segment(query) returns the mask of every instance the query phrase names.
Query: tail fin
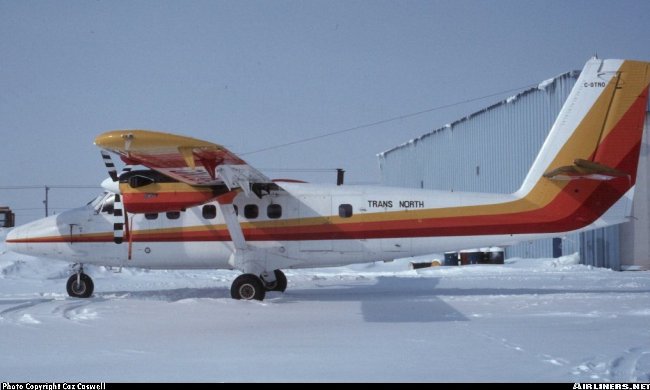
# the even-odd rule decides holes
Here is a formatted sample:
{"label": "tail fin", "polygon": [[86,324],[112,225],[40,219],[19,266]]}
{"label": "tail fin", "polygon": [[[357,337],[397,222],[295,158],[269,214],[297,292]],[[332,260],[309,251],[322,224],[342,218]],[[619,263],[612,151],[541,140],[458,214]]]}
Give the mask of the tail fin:
{"label": "tail fin", "polygon": [[610,224],[624,222],[626,205],[621,203],[630,203],[635,182],[646,109],[648,101],[648,86],[650,82],[650,63],[624,60],[608,60],[592,59],[587,62],[520,189],[516,194],[547,210],[554,210],[570,230],[584,227],[594,222],[609,210],[616,210],[615,215],[609,215]]}

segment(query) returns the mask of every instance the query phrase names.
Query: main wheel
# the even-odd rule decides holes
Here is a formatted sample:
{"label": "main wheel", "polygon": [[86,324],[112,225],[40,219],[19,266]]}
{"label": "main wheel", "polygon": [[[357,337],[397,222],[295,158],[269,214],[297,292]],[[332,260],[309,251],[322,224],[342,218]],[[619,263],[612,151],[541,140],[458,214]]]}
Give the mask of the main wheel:
{"label": "main wheel", "polygon": [[84,273],[79,274],[79,281],[77,274],[73,274],[68,280],[66,286],[67,292],[69,296],[77,298],[87,298],[91,296],[93,292],[94,288],[94,284],[92,280],[89,276]]}
{"label": "main wheel", "polygon": [[264,300],[266,290],[261,279],[255,275],[251,274],[242,274],[233,281],[231,288],[231,296],[233,299],[244,300]]}
{"label": "main wheel", "polygon": [[266,290],[269,291],[275,291],[284,292],[287,287],[287,279],[284,273],[281,270],[277,269],[273,271],[276,279],[276,280],[272,282],[265,284]]}

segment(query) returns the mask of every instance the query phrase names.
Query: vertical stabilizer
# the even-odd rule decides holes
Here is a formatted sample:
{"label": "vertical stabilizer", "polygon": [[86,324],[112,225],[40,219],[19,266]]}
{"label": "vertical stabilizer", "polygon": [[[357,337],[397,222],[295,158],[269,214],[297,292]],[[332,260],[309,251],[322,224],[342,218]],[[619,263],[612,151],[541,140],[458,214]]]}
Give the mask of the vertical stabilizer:
{"label": "vertical stabilizer", "polygon": [[559,217],[584,221],[587,226],[616,205],[617,215],[629,209],[628,205],[619,203],[631,202],[635,181],[648,97],[648,85],[650,81],[650,63],[636,61],[591,59],[587,62],[567,100],[562,108],[524,182],[516,194],[543,208],[553,203]]}

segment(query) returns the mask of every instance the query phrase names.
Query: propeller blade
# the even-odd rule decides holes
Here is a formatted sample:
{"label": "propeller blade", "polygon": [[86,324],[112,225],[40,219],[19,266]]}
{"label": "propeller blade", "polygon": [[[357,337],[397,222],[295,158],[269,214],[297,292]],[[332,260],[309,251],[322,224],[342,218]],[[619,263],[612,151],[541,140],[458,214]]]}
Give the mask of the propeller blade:
{"label": "propeller blade", "polygon": [[117,192],[114,199],[113,220],[113,224],[114,242],[117,244],[121,244],[124,239],[124,234],[125,216],[123,204],[121,195]]}
{"label": "propeller blade", "polygon": [[118,181],[118,177],[116,169],[111,157],[110,154],[102,150],[100,153],[101,153],[105,166],[107,169],[109,175],[113,182],[117,182]]}
{"label": "propeller blade", "polygon": [[[102,182],[102,187],[108,191],[114,193],[113,215],[112,219],[113,225],[113,230],[114,242],[117,244],[121,244],[124,240],[124,231],[126,218],[126,214],[119,187],[119,176],[109,153],[103,150],[101,152],[104,163],[109,175],[109,177]],[[120,174],[120,175],[131,170],[132,166],[126,165]]]}

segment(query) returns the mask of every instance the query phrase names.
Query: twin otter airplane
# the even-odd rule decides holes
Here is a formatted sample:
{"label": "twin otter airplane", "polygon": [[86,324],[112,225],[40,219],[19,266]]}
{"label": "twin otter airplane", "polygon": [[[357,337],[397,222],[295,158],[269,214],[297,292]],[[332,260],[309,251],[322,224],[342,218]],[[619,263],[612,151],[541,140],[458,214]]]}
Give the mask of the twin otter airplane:
{"label": "twin otter airplane", "polygon": [[[520,189],[512,194],[465,193],[371,186],[331,186],[270,179],[221,145],[181,136],[142,130],[116,130],[99,135],[94,142],[101,150],[111,178],[102,184],[107,191],[88,205],[18,227],[9,233],[5,243],[15,252],[64,260],[75,264],[74,273],[66,283],[69,296],[84,298],[93,295],[93,280],[83,271],[83,264],[158,269],[237,269],[243,272],[232,283],[231,294],[234,299],[263,300],[267,291],[284,291],[288,282],[281,269],[335,266],[399,258],[471,247],[502,245],[624,222],[630,213],[648,97],[650,63],[621,60],[588,60]],[[108,152],[119,155],[128,167],[118,176]],[[148,169],[127,169],[131,166],[142,166]]]}

